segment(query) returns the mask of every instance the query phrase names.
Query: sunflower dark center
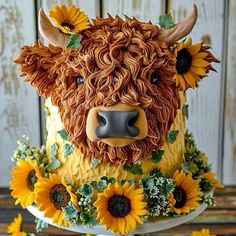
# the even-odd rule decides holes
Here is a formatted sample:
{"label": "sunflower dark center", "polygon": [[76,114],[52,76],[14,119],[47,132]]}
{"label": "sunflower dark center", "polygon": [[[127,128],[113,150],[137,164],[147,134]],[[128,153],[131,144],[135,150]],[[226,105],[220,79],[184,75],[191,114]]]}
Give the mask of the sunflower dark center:
{"label": "sunflower dark center", "polygon": [[57,184],[52,187],[50,191],[50,199],[53,204],[54,204],[55,208],[59,209],[63,209],[61,208],[66,207],[70,200],[70,196],[66,189],[64,185],[60,184]]}
{"label": "sunflower dark center", "polygon": [[60,24],[62,25],[60,26],[67,27],[72,30],[75,28],[74,25],[73,25],[68,22],[65,21]]}
{"label": "sunflower dark center", "polygon": [[109,199],[108,204],[108,210],[111,214],[113,216],[118,218],[122,218],[129,214],[129,213],[131,210],[131,205],[130,201],[126,196],[120,195],[114,195]]}
{"label": "sunflower dark center", "polygon": [[37,182],[36,172],[33,168],[29,173],[27,177],[27,184],[28,188],[32,191],[34,191],[34,186]]}
{"label": "sunflower dark center", "polygon": [[183,74],[187,72],[190,68],[192,63],[192,57],[188,50],[184,48],[185,49],[181,49],[177,54],[176,69],[178,73],[179,74]]}
{"label": "sunflower dark center", "polygon": [[187,196],[185,190],[182,188],[177,186],[173,192],[174,198],[176,202],[174,206],[176,208],[181,208],[186,204],[187,200]]}

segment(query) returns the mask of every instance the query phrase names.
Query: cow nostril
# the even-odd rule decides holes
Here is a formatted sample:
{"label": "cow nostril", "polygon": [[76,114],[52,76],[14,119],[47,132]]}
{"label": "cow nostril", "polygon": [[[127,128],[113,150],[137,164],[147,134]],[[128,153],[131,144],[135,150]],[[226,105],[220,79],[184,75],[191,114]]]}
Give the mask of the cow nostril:
{"label": "cow nostril", "polygon": [[136,122],[138,117],[138,112],[135,116],[130,119],[129,118],[128,125],[128,126],[133,127],[134,126]]}
{"label": "cow nostril", "polygon": [[139,112],[135,110],[133,111],[98,111],[98,115],[97,115],[99,123],[99,125],[96,129],[95,133],[96,133],[97,137],[101,138],[116,137],[124,137],[129,138],[137,136],[139,132],[139,128],[135,127],[135,123],[137,119],[138,113]]}
{"label": "cow nostril", "polygon": [[107,122],[106,121],[106,120],[102,115],[98,114],[98,119],[101,126],[105,126]]}

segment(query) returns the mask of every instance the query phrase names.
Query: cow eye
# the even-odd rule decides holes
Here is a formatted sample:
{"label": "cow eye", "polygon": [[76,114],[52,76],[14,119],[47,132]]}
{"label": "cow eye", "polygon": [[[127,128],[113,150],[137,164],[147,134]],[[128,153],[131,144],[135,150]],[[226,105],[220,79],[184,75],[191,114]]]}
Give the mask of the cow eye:
{"label": "cow eye", "polygon": [[159,75],[155,72],[153,74],[152,72],[151,79],[151,83],[155,85],[156,85],[159,79]]}
{"label": "cow eye", "polygon": [[82,84],[84,82],[84,78],[81,76],[80,75],[77,79],[77,83],[80,84]]}

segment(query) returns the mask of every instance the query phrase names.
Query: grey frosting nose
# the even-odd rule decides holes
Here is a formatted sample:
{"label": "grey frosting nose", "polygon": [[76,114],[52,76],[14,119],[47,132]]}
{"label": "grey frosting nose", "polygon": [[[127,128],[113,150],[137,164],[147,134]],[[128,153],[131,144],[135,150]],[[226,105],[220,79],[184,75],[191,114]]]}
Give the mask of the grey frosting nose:
{"label": "grey frosting nose", "polygon": [[96,128],[95,134],[96,132],[97,137],[101,138],[116,137],[124,137],[131,138],[136,136],[140,133],[138,128],[134,126],[134,124],[137,119],[138,115],[138,110],[133,110],[135,111],[127,111],[129,112],[121,111],[99,111],[98,113],[98,117],[100,124],[101,125]]}

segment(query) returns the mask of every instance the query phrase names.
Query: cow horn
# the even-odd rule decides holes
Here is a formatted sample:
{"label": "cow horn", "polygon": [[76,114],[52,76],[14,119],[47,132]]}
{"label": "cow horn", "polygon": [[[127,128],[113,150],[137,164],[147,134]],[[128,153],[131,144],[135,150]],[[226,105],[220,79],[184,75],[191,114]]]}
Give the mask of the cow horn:
{"label": "cow horn", "polygon": [[46,15],[43,10],[43,8],[40,8],[39,12],[38,23],[39,31],[43,38],[46,40],[51,44],[52,44],[56,46],[65,47],[66,44],[68,40],[68,35],[65,34],[60,31],[57,27],[53,26],[49,19]]}
{"label": "cow horn", "polygon": [[161,29],[160,35],[159,35],[158,39],[165,42],[169,45],[171,45],[183,38],[189,34],[193,28],[196,22],[198,14],[197,8],[198,7],[194,4],[191,11],[188,14],[182,21],[178,23],[173,27],[169,29]]}

